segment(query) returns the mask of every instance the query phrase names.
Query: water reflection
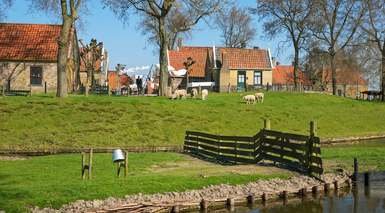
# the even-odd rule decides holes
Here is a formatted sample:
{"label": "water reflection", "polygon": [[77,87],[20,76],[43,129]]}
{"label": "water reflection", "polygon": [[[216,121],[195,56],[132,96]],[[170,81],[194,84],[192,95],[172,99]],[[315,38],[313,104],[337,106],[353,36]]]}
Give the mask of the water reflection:
{"label": "water reflection", "polygon": [[369,189],[364,187],[362,182],[357,187],[350,190],[342,190],[335,193],[330,193],[327,195],[323,195],[316,197],[309,195],[305,198],[301,199],[290,199],[286,205],[281,201],[270,202],[265,205],[257,204],[253,206],[237,207],[232,211],[226,210],[222,210],[210,211],[213,212],[222,212],[251,213],[362,213],[372,212],[375,213],[385,213],[385,182],[372,182]]}

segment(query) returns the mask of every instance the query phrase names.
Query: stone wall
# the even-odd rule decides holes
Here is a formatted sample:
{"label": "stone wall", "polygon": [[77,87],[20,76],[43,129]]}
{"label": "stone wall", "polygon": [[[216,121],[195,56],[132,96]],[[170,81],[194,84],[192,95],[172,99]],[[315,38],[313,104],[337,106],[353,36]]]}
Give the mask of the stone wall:
{"label": "stone wall", "polygon": [[[55,92],[57,83],[57,63],[53,63],[27,62],[0,62],[0,85],[7,85],[8,81],[7,79],[10,77],[10,88],[13,90],[30,90],[31,88],[32,93],[40,93],[44,92],[45,88],[45,81],[47,84],[47,92]],[[30,70],[32,66],[42,66],[42,85],[32,85],[31,87],[30,80]]]}

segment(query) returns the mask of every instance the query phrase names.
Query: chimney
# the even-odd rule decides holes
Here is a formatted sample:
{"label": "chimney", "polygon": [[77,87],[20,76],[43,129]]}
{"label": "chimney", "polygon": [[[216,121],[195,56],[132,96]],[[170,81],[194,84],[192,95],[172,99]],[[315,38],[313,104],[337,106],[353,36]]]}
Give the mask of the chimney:
{"label": "chimney", "polygon": [[255,47],[253,49],[257,50],[261,49],[257,46],[253,46]]}
{"label": "chimney", "polygon": [[277,62],[275,57],[273,57],[271,58],[272,62],[272,65],[275,66],[276,66],[278,62]]}

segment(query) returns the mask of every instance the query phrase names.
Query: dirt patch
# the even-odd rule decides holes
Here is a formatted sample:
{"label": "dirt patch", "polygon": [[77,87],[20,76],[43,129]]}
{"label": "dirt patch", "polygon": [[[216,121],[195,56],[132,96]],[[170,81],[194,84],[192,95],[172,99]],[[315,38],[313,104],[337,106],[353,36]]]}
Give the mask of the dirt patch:
{"label": "dirt patch", "polygon": [[[168,205],[178,203],[196,203],[203,199],[210,201],[213,200],[244,197],[251,194],[256,196],[260,196],[264,193],[268,195],[275,195],[285,190],[290,193],[298,192],[299,189],[305,188],[309,189],[313,186],[321,186],[323,183],[313,178],[305,176],[296,176],[286,180],[279,179],[265,180],[260,180],[241,185],[229,185],[225,184],[209,186],[202,189],[183,192],[171,192],[159,194],[147,195],[139,194],[126,196],[123,198],[109,198],[105,200],[98,200],[88,201],[80,200],[70,204],[64,205],[61,209],[57,210],[48,208],[42,209],[37,208],[30,210],[33,212],[44,212],[48,213],[59,212],[92,212],[103,211],[130,205],[144,204],[149,205]],[[342,173],[337,175],[333,174],[328,174],[323,177],[326,182],[331,183],[335,181],[342,183],[349,179],[348,174]],[[330,188],[334,188],[332,184]]]}
{"label": "dirt patch", "polygon": [[185,157],[186,160],[181,162],[169,162],[171,163],[153,165],[148,171],[152,173],[176,172],[180,171],[187,175],[199,173],[202,176],[215,176],[232,173],[233,174],[247,175],[250,174],[262,174],[266,175],[277,174],[281,174],[294,175],[295,173],[269,165],[221,165],[201,160],[190,156]]}

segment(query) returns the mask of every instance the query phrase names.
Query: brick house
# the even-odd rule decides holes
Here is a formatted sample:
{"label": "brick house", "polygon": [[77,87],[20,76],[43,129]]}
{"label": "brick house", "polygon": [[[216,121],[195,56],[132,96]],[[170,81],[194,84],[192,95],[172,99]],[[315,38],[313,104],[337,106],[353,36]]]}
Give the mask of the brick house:
{"label": "brick house", "polygon": [[[58,44],[58,40],[61,30],[61,25],[35,24],[26,24],[0,23],[0,85],[5,85],[6,89],[19,90],[31,90],[31,92],[44,92],[45,88],[48,91],[56,91],[57,83],[57,66]],[[74,44],[73,59],[77,61],[79,60],[78,56],[77,45]],[[77,41],[76,34],[74,40]]]}
{"label": "brick house", "polygon": [[190,47],[183,46],[175,50],[169,50],[169,60],[171,66],[178,70],[184,68],[183,64],[190,56],[196,63],[191,68],[190,77],[190,81],[194,82],[199,81],[208,81],[215,82],[215,90],[220,92],[233,91],[244,91],[245,89],[259,87],[272,83],[272,66],[271,62],[270,51],[257,48],[250,49],[242,48]]}
{"label": "brick house", "polygon": [[[292,65],[282,65],[278,63],[274,66],[273,71],[273,85],[276,86],[289,87],[294,86],[294,66]],[[300,85],[307,86],[311,85],[307,75],[302,70],[298,70],[297,78],[298,80],[298,84]]]}
{"label": "brick house", "polygon": [[[337,95],[342,96],[350,97],[354,98],[359,97],[360,93],[368,90],[368,81],[364,78],[362,73],[358,70],[354,70],[336,69],[336,81]],[[324,69],[318,73],[318,77],[321,81],[321,86],[323,90],[331,94],[333,90],[332,85],[332,80],[331,69]]]}

